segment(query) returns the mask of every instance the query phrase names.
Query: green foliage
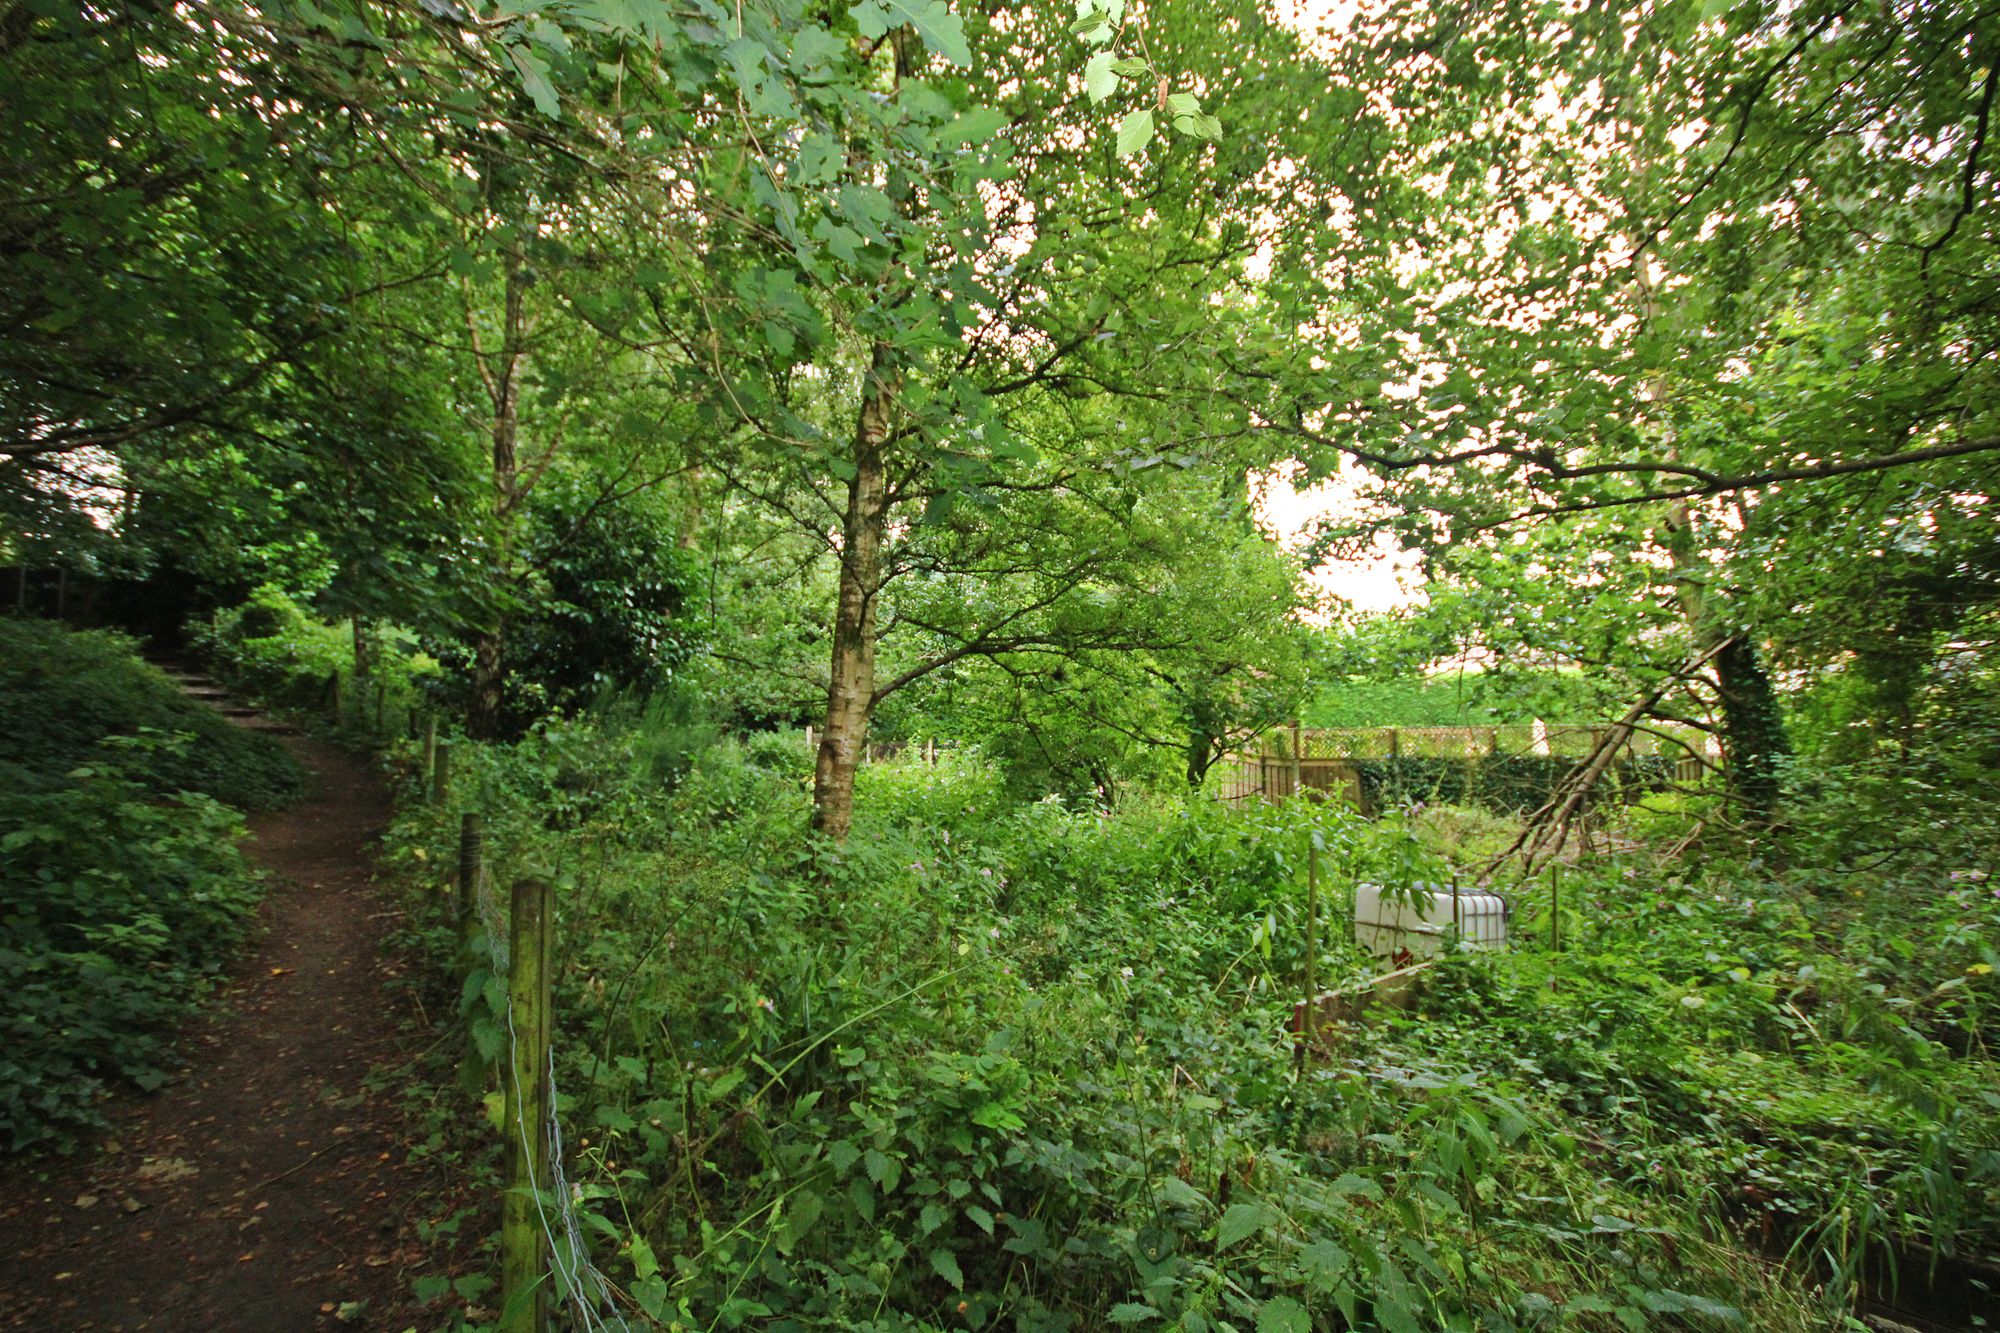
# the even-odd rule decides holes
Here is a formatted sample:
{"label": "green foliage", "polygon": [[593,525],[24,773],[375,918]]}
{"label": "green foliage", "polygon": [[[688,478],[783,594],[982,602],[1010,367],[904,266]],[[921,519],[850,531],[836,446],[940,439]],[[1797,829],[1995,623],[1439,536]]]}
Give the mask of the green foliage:
{"label": "green foliage", "polygon": [[102,632],[72,632],[52,623],[0,618],[0,792],[25,793],[60,789],[71,769],[94,760],[107,740],[130,745],[120,768],[130,779],[161,791],[202,793],[234,806],[257,808],[282,804],[298,796],[302,778],[294,759],[272,738],[237,728],[207,703],[189,698],[174,683],[136,658],[130,641]]}
{"label": "green foliage", "polygon": [[241,820],[215,797],[263,804],[296,794],[300,772],[271,740],[238,730],[131,657],[127,643],[105,634],[74,634],[49,625],[0,620],[0,733],[13,743],[0,760],[0,995],[0,1141],[11,1150],[73,1143],[78,1133],[98,1123],[99,1098],[111,1086],[157,1087],[165,1076],[165,1050],[176,1024],[229,957],[257,900],[257,885],[235,845]]}
{"label": "green foliage", "polygon": [[[1529,812],[1545,803],[1578,761],[1566,757],[1515,754],[1469,760],[1415,756],[1354,761],[1370,810],[1414,803],[1474,806],[1496,811]],[[1673,779],[1674,761],[1670,756],[1631,756],[1610,766],[1593,798],[1615,801],[1637,799],[1666,786]]]}
{"label": "green foliage", "polygon": [[349,740],[379,744],[407,722],[438,675],[438,664],[420,651],[413,636],[397,628],[362,622],[361,637],[369,670],[365,678],[355,672],[356,626],[331,625],[314,617],[300,602],[281,589],[267,585],[256,589],[244,603],[220,612],[193,629],[197,646],[224,679],[247,695],[300,714],[315,725],[332,725],[338,705],[338,723]]}
{"label": "green foliage", "polygon": [[[545,481],[536,490],[520,553],[532,593],[508,613],[500,667],[505,684],[497,724],[503,735],[518,736],[537,720],[553,713],[570,715],[620,695],[642,706],[671,687],[702,644],[696,620],[682,612],[697,584],[697,557],[678,546],[673,518],[656,503],[614,502],[571,479]],[[426,645],[445,667],[438,690],[459,705],[472,672],[472,645],[464,639],[426,636]]]}
{"label": "green foliage", "polygon": [[[503,855],[561,867],[565,959],[558,1004],[574,1037],[558,1051],[586,1192],[608,1246],[599,1255],[655,1317],[701,1326],[941,1327],[1436,1328],[1827,1327],[1810,1299],[1728,1241],[1729,1218],[1707,1208],[1732,1158],[1692,1159],[1669,1189],[1619,1159],[1638,1101],[1599,1095],[1642,1074],[1669,1084],[1678,1065],[1619,1064],[1603,1084],[1559,1064],[1586,1012],[1610,1034],[1631,1015],[1635,1049],[1677,1052],[1690,1035],[1680,991],[1625,992],[1644,966],[1668,973],[1716,945],[1688,929],[1666,938],[1660,913],[1614,915],[1590,956],[1662,955],[1548,996],[1548,963],[1536,956],[1448,964],[1417,1021],[1359,1035],[1336,1062],[1296,1068],[1285,1028],[1304,957],[1303,850],[1316,837],[1328,901],[1319,974],[1339,982],[1364,970],[1341,929],[1345,887],[1360,879],[1406,885],[1448,873],[1398,821],[1372,825],[1320,805],[1230,808],[1211,801],[1130,796],[1111,812],[1011,799],[998,775],[972,755],[863,769],[854,833],[839,851],[808,837],[804,754],[772,742],[769,764],[733,745],[711,751],[664,802],[607,769],[589,807],[550,829],[547,749],[478,752]],[[443,857],[449,832],[421,810],[406,817],[395,841]],[[1691,919],[1710,933],[1730,920],[1733,900]],[[1664,1101],[1644,1127],[1672,1141]],[[1519,1050],[1549,1048],[1543,1073]],[[1633,899],[1613,875],[1606,902]]]}
{"label": "green foliage", "polygon": [[1345,680],[1323,683],[1301,710],[1300,722],[1307,727],[1439,726],[1470,725],[1522,720],[1476,704],[1466,682],[1453,676],[1435,680],[1420,676],[1388,681]]}
{"label": "green foliage", "polygon": [[254,697],[281,707],[302,710],[323,706],[327,701],[328,684],[336,672],[351,675],[353,668],[352,637],[340,628],[315,621],[300,603],[280,588],[268,585],[257,588],[242,604],[217,613],[208,625],[197,628],[197,646],[214,660],[229,682]]}

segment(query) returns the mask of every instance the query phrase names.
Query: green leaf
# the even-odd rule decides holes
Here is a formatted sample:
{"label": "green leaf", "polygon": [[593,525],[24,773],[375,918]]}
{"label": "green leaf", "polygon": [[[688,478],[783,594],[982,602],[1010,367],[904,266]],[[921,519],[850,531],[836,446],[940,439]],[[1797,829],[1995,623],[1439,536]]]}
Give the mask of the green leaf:
{"label": "green leaf", "polygon": [[1086,63],[1084,75],[1087,94],[1093,103],[1099,103],[1117,92],[1121,80],[1114,69],[1114,54],[1107,50],[1100,50],[1089,57]]}
{"label": "green leaf", "polygon": [[1150,142],[1154,133],[1154,120],[1151,108],[1138,108],[1126,115],[1117,127],[1116,150],[1119,157],[1128,157],[1138,152]]}
{"label": "green leaf", "polygon": [[541,113],[551,119],[560,119],[560,106],[556,91],[547,76],[547,64],[541,57],[514,46],[506,46],[505,50],[520,75],[523,88]]}
{"label": "green leaf", "polygon": [[1226,1249],[1264,1228],[1272,1219],[1271,1210],[1260,1204],[1237,1203],[1230,1206],[1224,1213],[1218,1224],[1216,1242],[1218,1249]]}
{"label": "green leaf", "polygon": [[1257,1333],[1310,1333],[1311,1323],[1309,1312],[1296,1300],[1288,1296],[1279,1296],[1265,1302],[1259,1311],[1256,1325]]}
{"label": "green leaf", "polygon": [[963,1290],[964,1278],[955,1256],[948,1249],[940,1248],[931,1252],[929,1258],[932,1270],[947,1281],[954,1289]]}
{"label": "green leaf", "polygon": [[955,65],[969,68],[973,61],[964,35],[962,19],[939,0],[864,0],[851,11],[863,36],[873,39],[883,36],[890,28],[906,24],[916,31],[928,49]]}
{"label": "green leaf", "polygon": [[944,147],[988,143],[1011,124],[1006,115],[997,109],[983,106],[975,106],[965,110],[938,131],[937,142]]}
{"label": "green leaf", "polygon": [[1111,68],[1114,73],[1122,77],[1138,78],[1151,75],[1151,66],[1146,60],[1134,58],[1122,58],[1114,61]]}
{"label": "green leaf", "polygon": [[1127,1302],[1114,1305],[1108,1315],[1108,1321],[1113,1324],[1122,1325],[1135,1324],[1160,1317],[1160,1312],[1149,1305]]}
{"label": "green leaf", "polygon": [[1346,1251],[1333,1241],[1323,1239],[1306,1246],[1299,1254],[1299,1262],[1309,1282],[1318,1287],[1328,1286],[1349,1267],[1351,1260]]}

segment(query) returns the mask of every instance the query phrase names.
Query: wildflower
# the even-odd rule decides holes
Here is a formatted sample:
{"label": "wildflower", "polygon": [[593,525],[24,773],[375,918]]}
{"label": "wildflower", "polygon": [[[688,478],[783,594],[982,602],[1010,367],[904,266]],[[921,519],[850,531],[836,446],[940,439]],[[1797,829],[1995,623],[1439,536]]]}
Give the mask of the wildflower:
{"label": "wildflower", "polygon": [[1001,930],[999,926],[995,925],[988,930],[989,938],[997,940],[1001,935]]}
{"label": "wildflower", "polygon": [[1128,965],[1120,969],[1120,975],[1123,979],[1130,980],[1134,975],[1134,969]]}

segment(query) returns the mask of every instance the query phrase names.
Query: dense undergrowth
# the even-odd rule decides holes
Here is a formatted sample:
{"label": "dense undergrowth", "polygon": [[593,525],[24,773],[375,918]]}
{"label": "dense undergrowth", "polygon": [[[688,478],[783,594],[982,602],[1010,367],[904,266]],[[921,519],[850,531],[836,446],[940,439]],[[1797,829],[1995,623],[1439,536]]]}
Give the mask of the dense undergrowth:
{"label": "dense undergrowth", "polygon": [[236,846],[242,820],[230,807],[275,805],[297,794],[302,774],[273,740],[238,729],[135,658],[129,640],[34,622],[0,620],[0,997],[0,1142],[12,1150],[69,1143],[98,1122],[101,1098],[111,1086],[157,1087],[172,1028],[229,958],[258,899],[257,882]]}
{"label": "dense undergrowth", "polygon": [[[1341,1032],[1326,1053],[1301,1062],[1285,1026],[1303,969],[1303,848],[1318,838],[1333,923],[1356,880],[1429,881],[1486,817],[1441,811],[1369,824],[1334,809],[1135,797],[1109,812],[1013,802],[975,756],[865,770],[853,840],[838,851],[808,836],[804,751],[795,736],[715,745],[685,774],[639,730],[568,725],[475,756],[465,772],[489,821],[499,873],[552,873],[561,887],[557,1076],[605,1266],[648,1314],[685,1328],[1629,1329],[1838,1327],[1864,1261],[1892,1246],[1977,1255],[2000,1251],[2000,1101],[1982,1037],[2000,928],[1990,817],[1961,795],[1953,823],[1854,787],[1829,791],[1783,847],[1730,844],[1661,864],[1644,847],[1564,869],[1562,952],[1547,950],[1549,882],[1517,886],[1515,948],[1441,964],[1414,1009]],[[397,828],[395,853],[428,884],[451,850],[452,820],[414,805]],[[1337,924],[1327,930],[1319,975],[1337,981],[1366,969]]]}
{"label": "dense undergrowth", "polygon": [[298,601],[275,587],[262,587],[241,605],[221,611],[192,627],[195,647],[212,669],[238,693],[292,713],[309,726],[326,729],[352,745],[379,746],[390,734],[410,731],[412,719],[424,711],[426,685],[436,684],[437,663],[418,652],[412,635],[395,627],[370,626],[371,661],[364,677],[355,672],[355,641],[352,626],[333,626],[311,617]]}
{"label": "dense undergrowth", "polygon": [[236,727],[213,708],[186,695],[169,679],[140,660],[131,641],[109,633],[68,631],[47,622],[0,618],[0,792],[42,791],[63,786],[74,768],[103,757],[107,740],[114,745],[123,774],[156,790],[198,792],[243,809],[282,805],[300,794],[302,778],[296,763],[273,739]]}

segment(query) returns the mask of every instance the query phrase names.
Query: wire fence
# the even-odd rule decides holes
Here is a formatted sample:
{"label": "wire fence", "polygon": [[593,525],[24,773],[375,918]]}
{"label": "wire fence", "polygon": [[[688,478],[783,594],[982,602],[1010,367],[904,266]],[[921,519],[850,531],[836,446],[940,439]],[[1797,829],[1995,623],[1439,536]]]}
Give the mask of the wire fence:
{"label": "wire fence", "polygon": [[[544,1075],[546,1080],[542,1131],[548,1175],[547,1188],[534,1190],[534,1203],[540,1226],[548,1245],[547,1258],[555,1292],[571,1312],[575,1327],[590,1333],[602,1330],[632,1333],[631,1327],[619,1312],[609,1282],[591,1262],[576,1209],[577,1198],[564,1169],[564,1141],[557,1111],[558,1097],[551,1040]],[[511,965],[508,924],[494,899],[488,867],[482,860],[476,880],[476,902],[494,976],[508,976]],[[515,1104],[513,1120],[522,1134],[521,1148],[531,1162],[535,1157],[523,1090],[517,1085],[511,1089]],[[521,1047],[512,999],[507,995],[505,1020],[510,1060]]]}

